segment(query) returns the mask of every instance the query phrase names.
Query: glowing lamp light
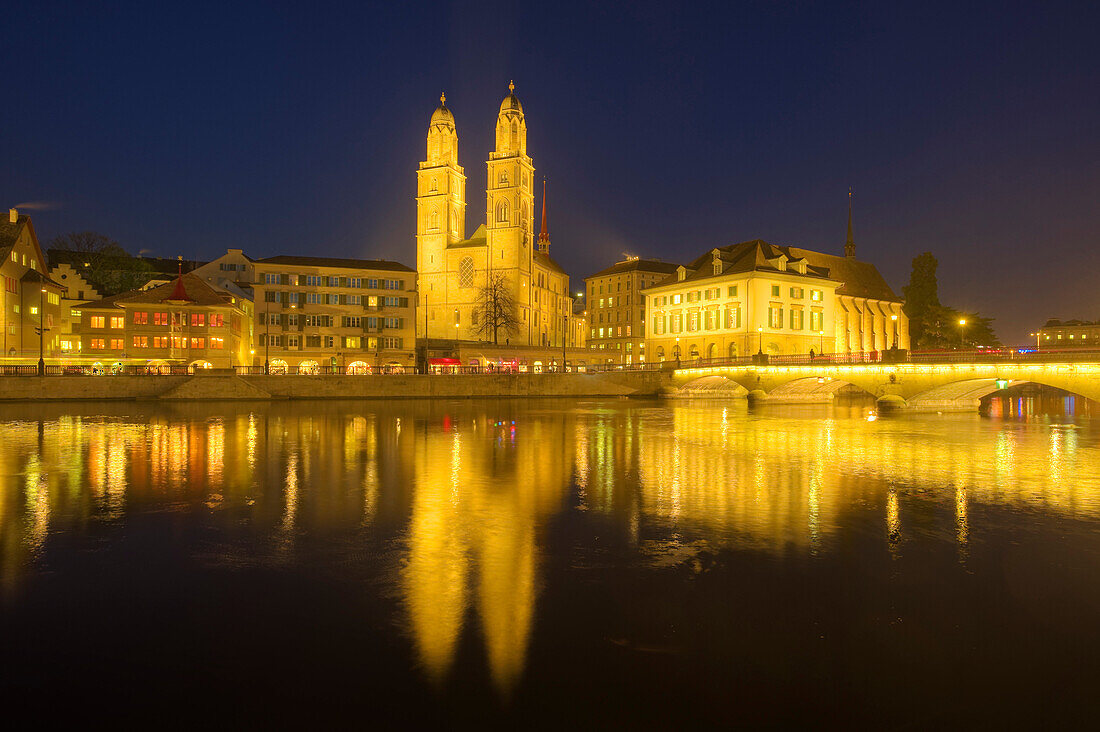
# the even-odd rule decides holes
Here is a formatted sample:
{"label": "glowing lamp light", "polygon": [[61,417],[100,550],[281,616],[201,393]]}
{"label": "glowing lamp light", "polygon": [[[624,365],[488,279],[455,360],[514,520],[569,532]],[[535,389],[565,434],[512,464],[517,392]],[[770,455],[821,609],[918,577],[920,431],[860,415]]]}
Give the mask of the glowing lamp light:
{"label": "glowing lamp light", "polygon": [[1005,390],[1008,386],[1008,380],[1004,379],[996,379],[996,385],[998,390]]}

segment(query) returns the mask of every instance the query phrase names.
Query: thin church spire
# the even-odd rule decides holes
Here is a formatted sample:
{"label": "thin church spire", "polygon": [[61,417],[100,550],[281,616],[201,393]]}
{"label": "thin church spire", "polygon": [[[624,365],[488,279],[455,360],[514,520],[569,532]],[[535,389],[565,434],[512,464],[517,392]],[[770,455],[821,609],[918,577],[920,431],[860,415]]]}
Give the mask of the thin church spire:
{"label": "thin church spire", "polygon": [[845,257],[855,259],[855,245],[853,236],[852,217],[852,190],[850,186],[849,191],[848,226],[847,227],[847,236],[845,246]]}
{"label": "thin church spire", "polygon": [[550,240],[548,230],[548,205],[546,179],[544,176],[543,181],[542,207],[540,232],[538,238],[538,247],[541,252],[549,254]]}

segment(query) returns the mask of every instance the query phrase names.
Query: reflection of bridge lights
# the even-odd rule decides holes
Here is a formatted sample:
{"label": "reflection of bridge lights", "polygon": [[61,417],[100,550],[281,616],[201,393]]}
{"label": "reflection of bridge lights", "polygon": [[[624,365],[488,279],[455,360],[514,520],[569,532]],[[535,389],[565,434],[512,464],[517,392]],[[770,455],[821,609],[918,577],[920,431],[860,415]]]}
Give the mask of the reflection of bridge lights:
{"label": "reflection of bridge lights", "polygon": [[960,486],[956,491],[955,498],[956,520],[956,533],[960,551],[960,559],[965,559],[966,551],[969,535],[967,496],[965,489]]}
{"label": "reflection of bridge lights", "polygon": [[901,537],[901,528],[899,506],[898,498],[896,490],[890,489],[887,498],[887,510],[886,515],[888,539],[891,545],[898,543]]}

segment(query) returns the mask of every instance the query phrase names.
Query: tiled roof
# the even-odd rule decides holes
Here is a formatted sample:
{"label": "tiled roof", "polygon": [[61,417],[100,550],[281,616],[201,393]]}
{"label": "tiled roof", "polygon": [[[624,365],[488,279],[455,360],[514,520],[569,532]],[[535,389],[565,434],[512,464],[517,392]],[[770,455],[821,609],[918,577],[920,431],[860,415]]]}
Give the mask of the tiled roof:
{"label": "tiled roof", "polygon": [[[166,302],[171,298],[176,286],[176,279],[170,282],[147,290],[134,290],[80,305],[81,309],[115,308],[125,304],[157,304]],[[183,288],[192,305],[207,306],[226,306],[231,304],[229,294],[223,290],[214,288],[197,275],[187,273],[182,276]]]}
{"label": "tiled roof", "polygon": [[487,239],[487,230],[485,224],[481,224],[469,238],[461,241],[450,244],[449,247],[462,247],[485,246]]}
{"label": "tiled roof", "polygon": [[886,301],[901,302],[902,298],[898,297],[874,265],[868,262],[842,256],[827,254],[788,246],[787,250],[792,258],[804,257],[810,266],[827,268],[829,278],[844,283],[837,290],[837,294]]}
{"label": "tiled roof", "polygon": [[561,274],[567,274],[564,269],[553,260],[549,255],[538,251],[533,252],[535,261]]}
{"label": "tiled roof", "polygon": [[[896,302],[902,301],[894,293],[873,264],[845,257],[821,253],[794,247],[772,245],[762,240],[752,240],[718,248],[720,260],[723,264],[722,275],[747,272],[781,272],[772,262],[782,254],[789,261],[806,260],[807,272],[803,275],[791,269],[783,270],[784,274],[812,278],[833,280],[841,283],[837,289],[837,294]],[[685,281],[705,280],[715,277],[711,264],[713,260],[713,250],[709,250],[687,266],[688,272]],[[674,274],[656,284],[660,286],[676,282]]]}
{"label": "tiled roof", "polygon": [[36,270],[28,269],[20,279],[23,282],[34,282],[52,286],[65,290],[65,286],[55,281],[49,277],[41,273]]}
{"label": "tiled roof", "polygon": [[674,273],[679,265],[658,260],[638,259],[632,259],[620,262],[585,278],[586,280],[594,278],[638,270],[648,272],[669,274]]}
{"label": "tiled roof", "polygon": [[359,259],[314,257],[285,255],[281,255],[252,261],[256,264],[331,267],[337,268],[415,272],[412,268],[400,263],[386,260],[369,260]]}
{"label": "tiled roof", "polygon": [[9,247],[15,243],[24,225],[29,222],[29,216],[22,214],[18,215],[17,223],[11,223],[6,212],[0,221],[0,248],[5,248]]}

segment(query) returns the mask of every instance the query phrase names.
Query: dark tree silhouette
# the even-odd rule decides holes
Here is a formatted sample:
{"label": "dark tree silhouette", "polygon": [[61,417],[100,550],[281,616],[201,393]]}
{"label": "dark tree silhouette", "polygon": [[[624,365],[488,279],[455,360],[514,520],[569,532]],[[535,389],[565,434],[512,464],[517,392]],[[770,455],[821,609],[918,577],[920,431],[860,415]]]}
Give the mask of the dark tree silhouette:
{"label": "dark tree silhouette", "polygon": [[154,268],[147,262],[130,254],[119,244],[105,235],[95,232],[86,231],[66,234],[56,237],[48,244],[48,248],[79,253],[85,267],[87,279],[105,294],[113,294],[139,288],[148,282],[155,272]]}
{"label": "dark tree silhouette", "polygon": [[936,349],[1000,345],[992,326],[993,319],[981,316],[978,312],[964,312],[942,305],[938,298],[937,268],[939,263],[931,252],[925,252],[913,259],[910,282],[903,290],[905,298],[904,312],[910,321],[910,337],[912,347]]}

